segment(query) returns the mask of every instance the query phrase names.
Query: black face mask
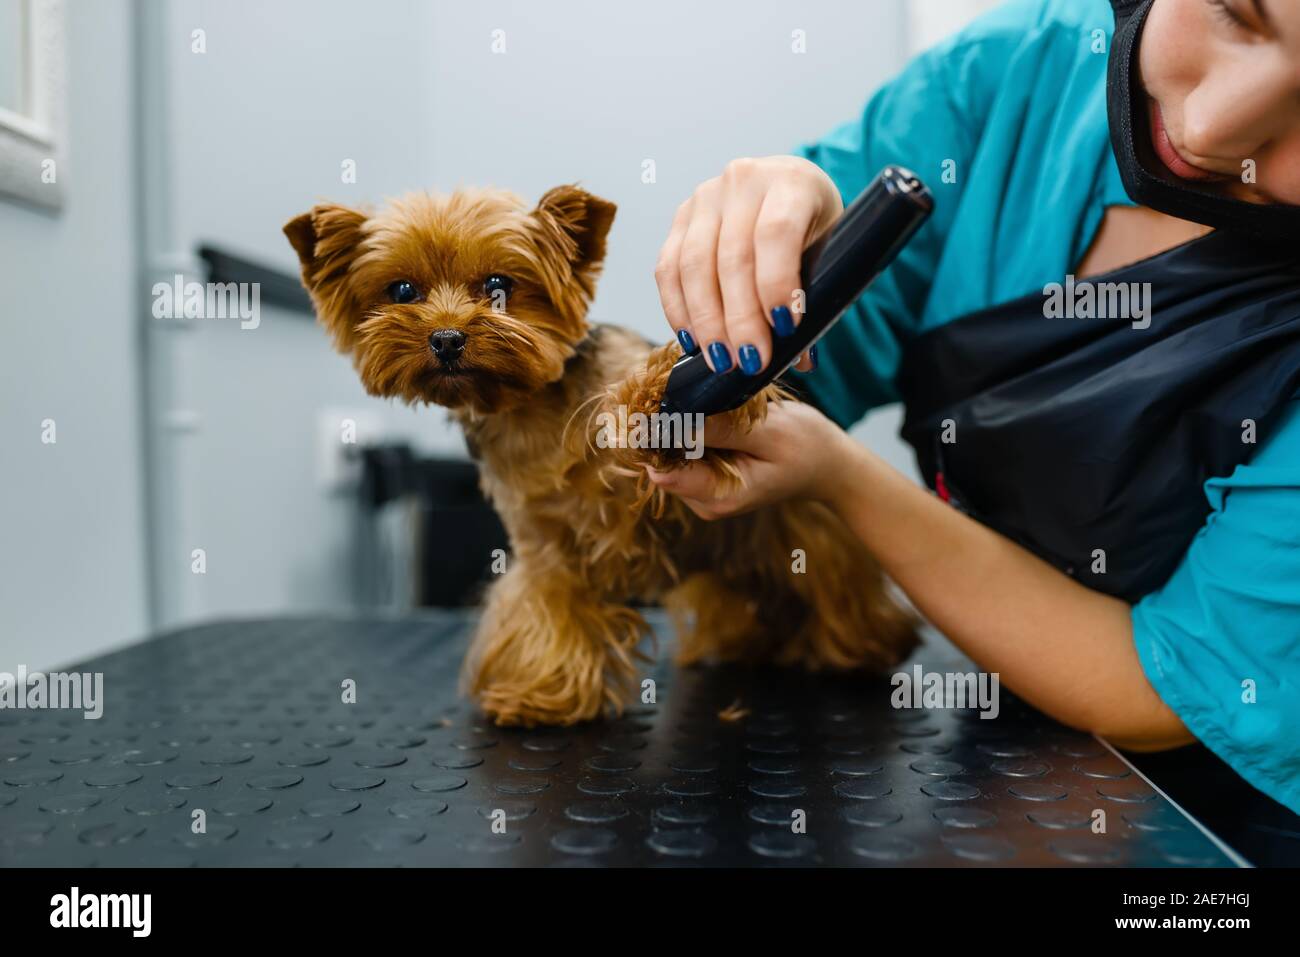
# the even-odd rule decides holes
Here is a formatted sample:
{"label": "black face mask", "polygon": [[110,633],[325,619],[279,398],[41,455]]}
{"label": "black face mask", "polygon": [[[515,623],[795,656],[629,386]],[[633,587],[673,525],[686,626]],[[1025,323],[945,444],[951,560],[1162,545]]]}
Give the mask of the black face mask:
{"label": "black face mask", "polygon": [[1127,194],[1139,204],[1176,217],[1214,227],[1274,239],[1300,240],[1300,207],[1281,204],[1259,204],[1228,198],[1174,177],[1157,157],[1151,139],[1146,95],[1139,76],[1138,53],[1141,33],[1154,0],[1110,0],[1117,20],[1108,63],[1107,98],[1110,138]]}

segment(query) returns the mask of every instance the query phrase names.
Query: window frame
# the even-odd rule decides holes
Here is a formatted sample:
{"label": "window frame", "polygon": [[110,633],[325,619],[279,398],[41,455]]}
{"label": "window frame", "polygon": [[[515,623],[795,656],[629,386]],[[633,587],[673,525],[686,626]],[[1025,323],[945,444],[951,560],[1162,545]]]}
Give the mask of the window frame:
{"label": "window frame", "polygon": [[[63,181],[66,138],[65,20],[63,0],[22,0],[22,90],[27,109],[22,113],[0,107],[0,195],[51,210],[61,209],[64,201]],[[46,162],[53,160],[54,182],[46,182],[44,174]]]}

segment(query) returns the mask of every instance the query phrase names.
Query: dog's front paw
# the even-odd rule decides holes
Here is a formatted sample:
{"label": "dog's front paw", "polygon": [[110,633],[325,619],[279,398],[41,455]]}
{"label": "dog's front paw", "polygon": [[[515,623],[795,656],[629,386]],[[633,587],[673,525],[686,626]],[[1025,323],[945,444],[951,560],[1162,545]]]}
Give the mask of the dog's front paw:
{"label": "dog's front paw", "polygon": [[489,589],[487,604],[465,667],[466,688],[482,709],[497,725],[569,725],[622,711],[633,688],[637,647],[649,629],[640,614],[624,605],[601,601],[585,592],[561,570],[533,574],[518,565]]}
{"label": "dog's front paw", "polygon": [[686,441],[698,438],[691,430],[661,431],[660,405],[673,365],[682,356],[677,346],[671,342],[652,351],[644,365],[608,390],[599,405],[595,422],[597,443],[608,467],[639,473],[648,465],[663,470],[675,467],[685,458]]}
{"label": "dog's front paw", "polygon": [[[647,466],[659,471],[671,471],[696,461],[713,472],[719,492],[725,494],[741,476],[734,464],[736,453],[726,449],[707,449],[704,433],[704,416],[696,413],[661,413],[660,406],[673,365],[682,357],[677,345],[670,343],[653,351],[644,366],[608,391],[597,408],[596,421],[601,431],[595,432],[603,459],[601,470],[608,484],[615,478],[633,479],[640,492],[638,501],[643,505],[656,500],[655,515],[663,514],[663,492],[650,483],[645,473]],[[736,431],[747,432],[765,419],[772,401],[791,398],[794,394],[780,384],[771,383],[738,408],[712,417]]]}

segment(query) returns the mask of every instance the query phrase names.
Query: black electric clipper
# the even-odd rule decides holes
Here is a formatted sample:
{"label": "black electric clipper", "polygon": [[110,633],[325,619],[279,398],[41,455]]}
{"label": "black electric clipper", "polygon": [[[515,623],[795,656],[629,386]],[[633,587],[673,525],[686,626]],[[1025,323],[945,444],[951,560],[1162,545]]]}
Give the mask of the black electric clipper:
{"label": "black electric clipper", "polygon": [[[707,364],[699,345],[672,367],[659,412],[710,415],[736,409],[789,368],[804,351],[817,341],[891,262],[933,210],[933,196],[911,171],[893,165],[886,167],[821,238],[804,252],[801,268],[805,307],[795,332],[784,338],[773,335],[772,359],[762,372],[750,376],[736,367],[716,375]],[[671,420],[664,416],[660,421],[665,428]]]}

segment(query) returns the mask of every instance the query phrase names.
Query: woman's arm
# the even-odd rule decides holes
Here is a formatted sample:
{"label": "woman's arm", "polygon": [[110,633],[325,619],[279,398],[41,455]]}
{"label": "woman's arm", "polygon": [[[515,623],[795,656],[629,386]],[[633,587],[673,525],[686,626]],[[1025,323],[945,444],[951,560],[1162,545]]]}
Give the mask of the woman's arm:
{"label": "woman's arm", "polygon": [[1129,604],[1085,587],[1016,544],[956,510],[905,478],[864,447],[850,440],[845,444],[843,464],[833,473],[830,502],[922,613],[984,670],[998,672],[1003,683],[1021,697],[1063,723],[1101,735],[1122,748],[1156,749],[1189,743],[1192,737],[1147,681],[1133,644]]}
{"label": "woman's arm", "polygon": [[1195,740],[1147,681],[1134,647],[1129,604],[1082,586],[1016,544],[951,507],[905,478],[810,407],[796,403],[775,403],[766,422],[747,435],[731,435],[710,421],[705,443],[746,452],[740,463],[747,487],[728,497],[716,497],[708,471],[698,467],[650,475],[657,484],[679,495],[702,518],[719,518],[800,494],[826,502],[851,527],[919,610],[981,668],[999,673],[1002,684],[1062,723],[1101,735],[1120,748],[1155,751]]}

